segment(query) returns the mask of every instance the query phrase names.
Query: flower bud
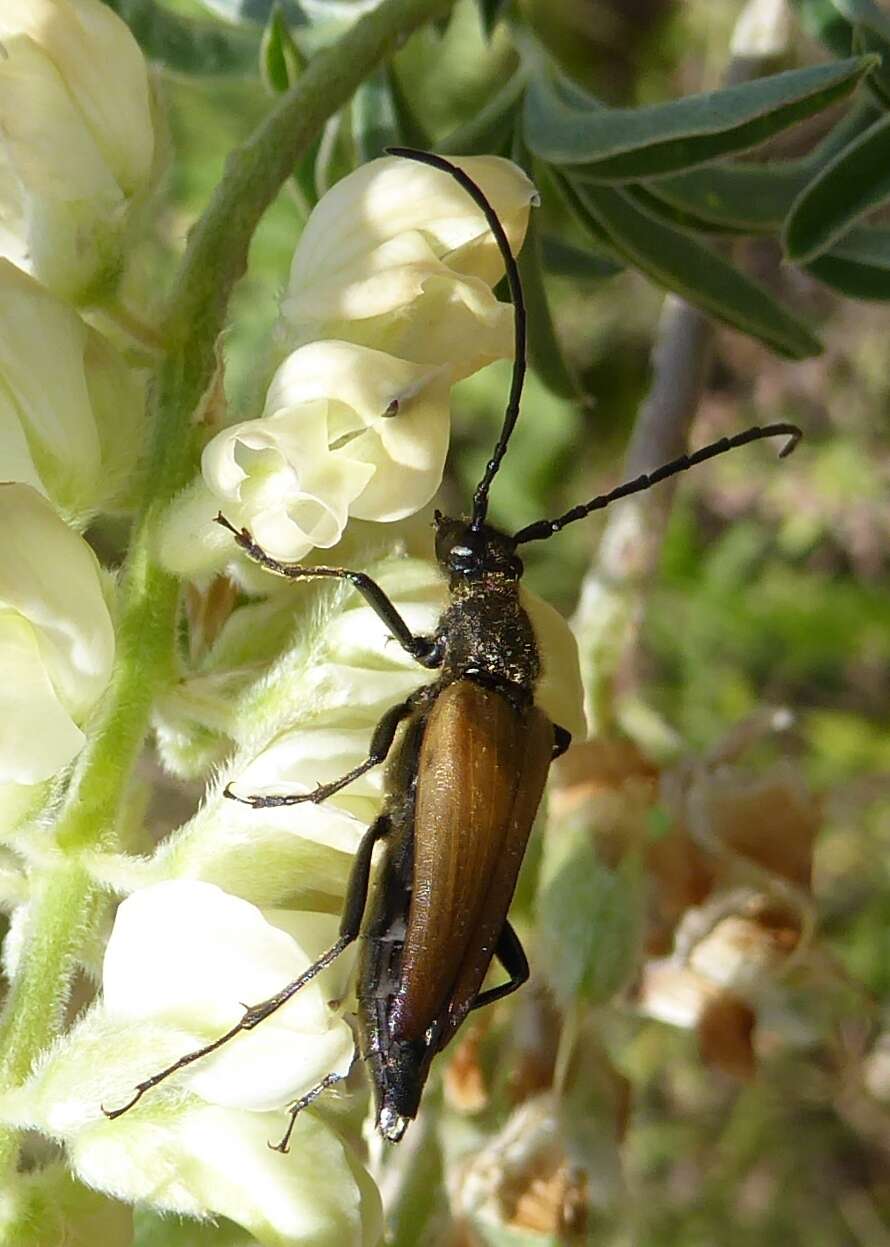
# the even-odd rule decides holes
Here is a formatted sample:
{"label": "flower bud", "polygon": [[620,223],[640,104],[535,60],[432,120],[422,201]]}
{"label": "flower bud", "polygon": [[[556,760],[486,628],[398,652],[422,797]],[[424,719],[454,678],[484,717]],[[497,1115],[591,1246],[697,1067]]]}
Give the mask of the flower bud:
{"label": "flower bud", "polygon": [[338,542],[349,515],[372,520],[398,520],[420,509],[432,496],[441,481],[449,435],[448,383],[438,368],[421,367],[351,343],[329,341],[309,344],[289,355],[272,380],[263,416],[222,430],[205,449],[201,464],[204,480],[232,523],[249,528],[260,545],[274,557],[296,561],[315,547],[329,548]]}
{"label": "flower bud", "polygon": [[[365,164],[336,184],[318,203],[303,232],[294,255],[282,315],[289,341],[300,343],[323,337],[339,337],[371,346],[419,364],[447,366],[452,381],[469,375],[493,360],[512,355],[512,308],[497,301],[491,289],[503,273],[503,263],[481,210],[447,173],[409,160],[389,156]],[[499,157],[467,157],[454,160],[482,187],[502,223],[514,254],[520,249],[536,192],[523,171]]]}
{"label": "flower bud", "polygon": [[114,653],[114,632],[103,592],[98,562],[86,542],[69,528],[37,492],[25,484],[0,484],[0,529],[3,533],[0,559],[0,783],[33,784],[46,780],[74,758],[85,741],[80,726],[109,681]]}
{"label": "flower bud", "polygon": [[5,164],[0,203],[0,252],[64,298],[80,301],[97,298],[118,270],[130,206],[148,187],[156,152],[147,68],[140,49],[124,22],[99,0],[5,0],[0,9],[0,125],[3,131]]}
{"label": "flower bud", "polygon": [[113,348],[72,309],[6,260],[0,260],[0,461],[4,478],[24,482],[51,499],[53,505],[74,521],[83,519],[98,509],[119,505],[139,447],[138,427],[142,409],[142,385]]}

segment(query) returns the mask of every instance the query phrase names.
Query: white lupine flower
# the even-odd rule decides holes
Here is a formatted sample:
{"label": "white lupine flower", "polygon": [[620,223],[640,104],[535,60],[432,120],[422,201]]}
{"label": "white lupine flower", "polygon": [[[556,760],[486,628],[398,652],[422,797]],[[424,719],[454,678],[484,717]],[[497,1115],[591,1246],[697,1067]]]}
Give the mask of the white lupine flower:
{"label": "white lupine flower", "polygon": [[352,962],[348,953],[256,1028],[176,1076],[176,1083],[157,1086],[129,1114],[110,1122],[100,1110],[127,1101],[135,1084],[165,1064],[223,1032],[242,1016],[242,1002],[259,1003],[301,973],[336,936],[338,920],[332,915],[275,911],[266,918],[254,906],[207,883],[179,880],[140,890],[121,904],[105,955],[102,998],[48,1053],[26,1084],[0,1098],[0,1118],[38,1129],[65,1142],[73,1171],[82,1181],[125,1201],[147,1201],[158,1208],[198,1216],[226,1215],[243,1225],[262,1243],[280,1247],[302,1244],[373,1244],[379,1236],[379,1205],[375,1190],[332,1130],[308,1112],[299,1117],[288,1156],[272,1151],[288,1120],[284,1108],[329,1072],[347,1073],[355,1051],[352,1031],[326,1002],[344,994]]}
{"label": "white lupine flower", "polygon": [[269,388],[263,417],[224,429],[206,446],[201,463],[205,482],[231,522],[248,527],[266,551],[279,559],[300,559],[314,547],[329,548],[339,540],[348,517],[393,521],[419,510],[432,497],[441,480],[449,437],[448,379],[440,368],[421,367],[370,349],[343,342],[328,341],[309,344],[292,353],[279,368]]}
{"label": "white lupine flower", "polygon": [[4,535],[0,556],[0,784],[31,785],[47,779],[77,756],[85,738],[79,726],[109,682],[115,646],[114,632],[103,592],[98,563],[88,545],[57,516],[49,504],[27,484],[0,484],[0,528]]}
{"label": "white lupine flower", "polygon": [[[103,971],[104,1011],[111,1021],[166,1024],[193,1035],[198,1044],[225,1032],[241,1017],[243,1002],[254,1003],[266,999],[296,977],[337,937],[336,915],[275,912],[272,925],[251,903],[200,881],[177,880],[136,891],[121,904],[106,950]],[[330,1009],[317,979],[261,1025],[195,1065],[181,1079],[189,1089],[211,1104],[260,1112],[280,1108],[300,1097],[329,1072],[348,1073],[355,1045],[349,1026]],[[348,957],[337,966],[338,987],[327,986],[334,996],[344,994]]]}
{"label": "white lupine flower", "polygon": [[97,297],[118,272],[129,207],[149,186],[155,155],[155,139],[147,69],[142,53],[124,22],[100,0],[2,0],[0,14],[0,252],[64,298],[82,300]]}
{"label": "white lupine flower", "polygon": [[[503,273],[503,264],[482,213],[461,187],[443,171],[400,158],[386,157],[367,163],[340,181],[318,202],[303,232],[294,255],[282,312],[287,341],[299,343],[322,337],[340,337],[392,353],[402,359],[448,367],[452,382],[469,375],[493,360],[512,355],[512,307],[497,302],[491,290]],[[536,191],[523,171],[499,157],[463,157],[454,160],[483,188],[502,222],[514,253],[520,249]]]}
{"label": "white lupine flower", "polygon": [[116,504],[139,449],[138,431],[143,401],[142,384],[117,353],[76,311],[6,260],[0,259],[0,471],[4,479],[25,482],[52,500],[54,505],[73,519],[81,519],[100,508]]}

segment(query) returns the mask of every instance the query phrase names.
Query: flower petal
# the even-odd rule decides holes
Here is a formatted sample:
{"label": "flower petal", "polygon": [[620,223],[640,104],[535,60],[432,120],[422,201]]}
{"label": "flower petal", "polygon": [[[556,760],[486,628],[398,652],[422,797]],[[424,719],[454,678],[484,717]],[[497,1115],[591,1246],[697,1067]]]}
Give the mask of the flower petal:
{"label": "flower petal", "polygon": [[[355,269],[361,258],[387,241],[415,230],[427,238],[436,256],[453,256],[456,271],[479,276],[492,285],[503,271],[482,212],[462,188],[445,172],[398,157],[386,157],[366,163],[335,185],[319,202],[302,234],[292,262],[288,294],[326,287],[339,272]],[[485,192],[506,229],[514,252],[521,246],[530,207],[537,196],[533,186],[516,164],[496,157],[454,157],[453,162],[463,169]]]}
{"label": "flower petal", "polygon": [[10,611],[0,611],[0,777],[0,781],[25,785],[37,783],[50,777],[72,760],[82,748],[84,736],[60,702],[47,673],[33,628],[26,620]]}
{"label": "flower petal", "polygon": [[297,1118],[289,1154],[283,1155],[268,1147],[284,1132],[282,1116],[191,1104],[177,1112],[151,1118],[136,1114],[80,1132],[68,1146],[72,1166],[79,1179],[122,1200],[146,1202],[155,1207],[194,1216],[222,1215],[242,1224],[264,1247],[371,1247],[380,1240],[379,1196],[331,1128],[307,1112]]}
{"label": "flower petal", "polygon": [[114,632],[102,589],[97,560],[86,542],[65,524],[41,495],[27,485],[0,483],[0,527],[5,535],[0,555],[0,607],[7,606],[21,615],[32,625],[46,669],[59,698],[74,718],[90,708],[109,681],[115,646]]}
{"label": "flower petal", "polygon": [[[246,1005],[260,1003],[299,976],[325,948],[301,949],[292,936],[270,924],[255,906],[206,882],[177,880],[140,889],[121,903],[106,951],[103,972],[105,1010],[110,1019],[130,1022],[142,1019],[193,1032],[200,1039],[214,1039],[240,1020]],[[257,1028],[239,1035],[221,1049],[192,1066],[186,1076],[190,1088],[210,1102],[259,1111],[283,1105],[305,1093],[329,1072],[347,1073],[355,1046],[350,1029],[328,1008],[318,980],[313,980]],[[330,919],[326,948],[336,937],[336,919]]]}

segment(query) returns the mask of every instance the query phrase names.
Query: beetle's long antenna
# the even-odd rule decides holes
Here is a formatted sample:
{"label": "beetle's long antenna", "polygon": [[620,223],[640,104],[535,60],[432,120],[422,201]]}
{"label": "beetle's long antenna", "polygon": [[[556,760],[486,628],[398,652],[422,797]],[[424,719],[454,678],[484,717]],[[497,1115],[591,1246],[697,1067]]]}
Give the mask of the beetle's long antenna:
{"label": "beetle's long antenna", "polygon": [[511,386],[501,431],[494,450],[474,493],[471,527],[477,529],[484,523],[487,511],[489,489],[506,451],[512,432],[518,418],[526,368],[527,317],[522,285],[517,265],[501,222],[482,190],[463,170],[445,158],[429,152],[405,147],[391,147],[386,149],[389,154],[414,160],[438,169],[451,175],[482,210],[503,259],[514,312],[514,360]]}
{"label": "beetle's long antenna", "polygon": [[603,509],[614,501],[645,490],[662,481],[705,461],[752,442],[775,436],[785,436],[789,439],[778,455],[782,459],[792,452],[802,436],[802,431],[793,424],[781,422],[761,427],[752,427],[732,437],[725,437],[690,454],[685,454],[648,474],[644,474],[589,502],[575,507],[556,519],[538,521],[520,530],[514,537],[516,544],[545,539],[557,533],[569,524],[585,517],[595,510]]}

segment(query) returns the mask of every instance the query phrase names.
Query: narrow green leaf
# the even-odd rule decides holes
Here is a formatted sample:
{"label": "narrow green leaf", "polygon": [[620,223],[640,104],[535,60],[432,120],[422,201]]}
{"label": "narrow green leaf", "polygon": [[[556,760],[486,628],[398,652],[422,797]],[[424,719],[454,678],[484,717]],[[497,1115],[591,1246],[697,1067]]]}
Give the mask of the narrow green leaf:
{"label": "narrow green leaf", "polygon": [[877,227],[856,227],[833,247],[807,266],[807,270],[821,281],[849,297],[868,300],[890,301],[890,229]]}
{"label": "narrow green leaf", "polygon": [[861,216],[879,206],[890,197],[890,115],[876,123],[838,155],[803,190],[793,205],[785,226],[783,242],[787,256],[798,263],[809,263],[848,231]]}
{"label": "narrow green leaf", "polygon": [[436,150],[442,154],[450,155],[497,153],[508,146],[516,127],[516,114],[527,80],[525,70],[519,69],[508,80],[485,104],[473,117],[436,142]]}
{"label": "narrow green leaf", "polygon": [[151,60],[177,71],[198,75],[240,73],[248,70],[255,64],[258,42],[255,32],[249,32],[211,20],[206,21],[188,18],[175,13],[155,0],[106,0],[107,4],[125,21],[145,54]]}
{"label": "narrow green leaf", "polygon": [[542,271],[542,248],[534,213],[530,217],[524,244],[518,258],[518,262],[527,308],[529,360],[539,378],[551,393],[563,398],[576,399],[579,395],[579,387],[565,360],[553,321]]}
{"label": "narrow green leaf", "polygon": [[853,49],[859,53],[873,53],[879,56],[880,63],[869,78],[869,87],[884,110],[890,108],[890,17],[871,0],[834,0],[835,7],[854,23],[853,32]]}
{"label": "narrow green leaf", "polygon": [[679,211],[710,225],[743,234],[774,233],[781,229],[794,201],[822,167],[870,125],[879,114],[873,103],[865,99],[843,118],[811,153],[796,160],[758,164],[747,162],[726,162],[647,182],[646,189]]}
{"label": "narrow green leaf", "polygon": [[843,57],[850,55],[852,48],[852,29],[833,5],[831,0],[791,0],[800,15],[802,25],[807,33],[823,42],[836,56]]}
{"label": "narrow green leaf", "polygon": [[362,163],[383,155],[385,147],[401,144],[402,140],[398,116],[390,84],[388,72],[384,67],[380,67],[360,85],[352,100],[352,126],[357,162]]}
{"label": "narrow green leaf", "polygon": [[697,212],[698,205],[694,203],[690,207],[677,203],[668,196],[662,196],[659,192],[657,183],[646,185],[639,183],[628,183],[622,189],[634,203],[670,225],[693,234],[736,235],[752,232],[748,228],[709,219],[707,212]]}
{"label": "narrow green leaf", "polygon": [[555,276],[568,277],[577,280],[600,280],[611,277],[622,271],[624,266],[615,259],[603,253],[597,253],[574,245],[552,234],[543,233],[541,239],[542,262],[546,270]]}
{"label": "narrow green leaf", "polygon": [[876,62],[875,57],[855,57],[842,61],[785,72],[721,90],[644,108],[587,110],[567,104],[548,81],[536,76],[526,96],[525,139],[533,153],[557,165],[571,166],[572,175],[598,181],[620,181],[663,174],[707,163],[725,154],[747,150],[789,126],[849,94]]}
{"label": "narrow green leaf", "polygon": [[292,36],[282,8],[277,3],[273,9],[263,35],[260,52],[260,63],[261,75],[266,86],[274,94],[284,93],[290,88],[305,68],[305,60]]}
{"label": "narrow green leaf", "polygon": [[890,42],[890,16],[885,12],[872,0],[832,0],[835,9],[855,25],[869,28],[886,40]]}
{"label": "narrow green leaf", "polygon": [[854,30],[854,49],[857,54],[873,53],[880,58],[880,63],[868,78],[867,82],[869,90],[880,107],[885,111],[890,109],[890,47],[883,38],[867,28],[857,26]]}
{"label": "narrow green leaf", "polygon": [[672,291],[743,332],[761,340],[779,354],[798,360],[819,353],[822,345],[794,315],[777,303],[764,288],[731,266],[723,258],[694,239],[666,225],[635,205],[625,193],[608,187],[576,183],[560,178],[580,220],[598,237],[603,231],[616,252],[662,287]]}

